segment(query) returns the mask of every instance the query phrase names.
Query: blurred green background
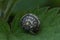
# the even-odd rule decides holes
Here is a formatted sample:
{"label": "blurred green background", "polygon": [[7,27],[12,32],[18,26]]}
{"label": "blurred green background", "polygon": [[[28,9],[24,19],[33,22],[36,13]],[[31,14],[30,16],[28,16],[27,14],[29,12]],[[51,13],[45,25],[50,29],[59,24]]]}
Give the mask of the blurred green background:
{"label": "blurred green background", "polygon": [[[60,0],[0,0],[0,40],[60,40]],[[33,35],[29,33],[26,33],[21,27],[19,22],[20,22],[21,17],[26,14],[28,13],[32,13],[38,16],[41,22],[40,27],[40,31],[37,33],[39,34]]]}

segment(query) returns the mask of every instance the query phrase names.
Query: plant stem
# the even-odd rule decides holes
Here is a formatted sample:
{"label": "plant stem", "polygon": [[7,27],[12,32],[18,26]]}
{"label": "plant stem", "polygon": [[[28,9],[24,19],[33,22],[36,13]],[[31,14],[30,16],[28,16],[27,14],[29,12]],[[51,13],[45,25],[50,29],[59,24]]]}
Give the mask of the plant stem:
{"label": "plant stem", "polygon": [[6,10],[4,12],[5,17],[4,15],[5,22],[6,21],[7,21],[11,13],[12,9],[15,5],[17,0],[10,0],[8,3]]}

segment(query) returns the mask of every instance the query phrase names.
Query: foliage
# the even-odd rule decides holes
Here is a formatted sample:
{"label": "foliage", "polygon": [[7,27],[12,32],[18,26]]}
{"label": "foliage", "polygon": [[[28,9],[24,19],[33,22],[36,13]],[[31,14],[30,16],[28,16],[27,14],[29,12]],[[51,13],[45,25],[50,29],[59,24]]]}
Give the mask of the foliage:
{"label": "foliage", "polygon": [[[53,0],[53,1],[51,1],[51,3],[48,3],[48,0],[2,0],[0,1],[0,10],[3,11],[4,14],[3,14],[3,17],[0,18],[0,40],[60,40],[60,12],[59,11],[60,11],[60,7],[53,7],[52,9],[51,6],[48,5],[48,4],[50,4],[54,2],[55,3],[55,1]],[[40,24],[40,31],[38,32],[38,34],[35,35],[33,35],[29,33],[26,33],[24,30],[22,30],[22,28],[21,28],[20,23],[19,23],[22,16],[25,14],[27,14],[27,13],[32,13],[38,16],[41,22],[41,24]],[[10,24],[8,24],[8,22],[7,22],[9,18],[12,15],[14,16],[13,20],[10,22]],[[53,4],[52,4],[53,5]],[[47,5],[48,5],[48,6]],[[1,14],[1,13],[0,13]]]}

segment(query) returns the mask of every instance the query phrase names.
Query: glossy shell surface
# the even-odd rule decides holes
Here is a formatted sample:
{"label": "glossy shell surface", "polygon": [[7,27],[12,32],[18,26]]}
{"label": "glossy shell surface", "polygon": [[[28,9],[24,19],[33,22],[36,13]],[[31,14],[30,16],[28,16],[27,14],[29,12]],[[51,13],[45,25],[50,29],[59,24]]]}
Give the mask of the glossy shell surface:
{"label": "glossy shell surface", "polygon": [[21,20],[21,24],[23,29],[32,33],[36,33],[39,29],[40,22],[37,16],[31,13],[24,15]]}

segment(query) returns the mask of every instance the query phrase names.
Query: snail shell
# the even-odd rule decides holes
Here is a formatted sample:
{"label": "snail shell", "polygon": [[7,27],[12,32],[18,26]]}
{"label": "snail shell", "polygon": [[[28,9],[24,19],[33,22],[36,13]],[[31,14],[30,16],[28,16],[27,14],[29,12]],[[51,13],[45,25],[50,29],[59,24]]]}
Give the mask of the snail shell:
{"label": "snail shell", "polygon": [[37,16],[31,13],[24,15],[21,20],[21,24],[23,29],[30,32],[31,33],[37,33],[39,29],[40,22]]}

